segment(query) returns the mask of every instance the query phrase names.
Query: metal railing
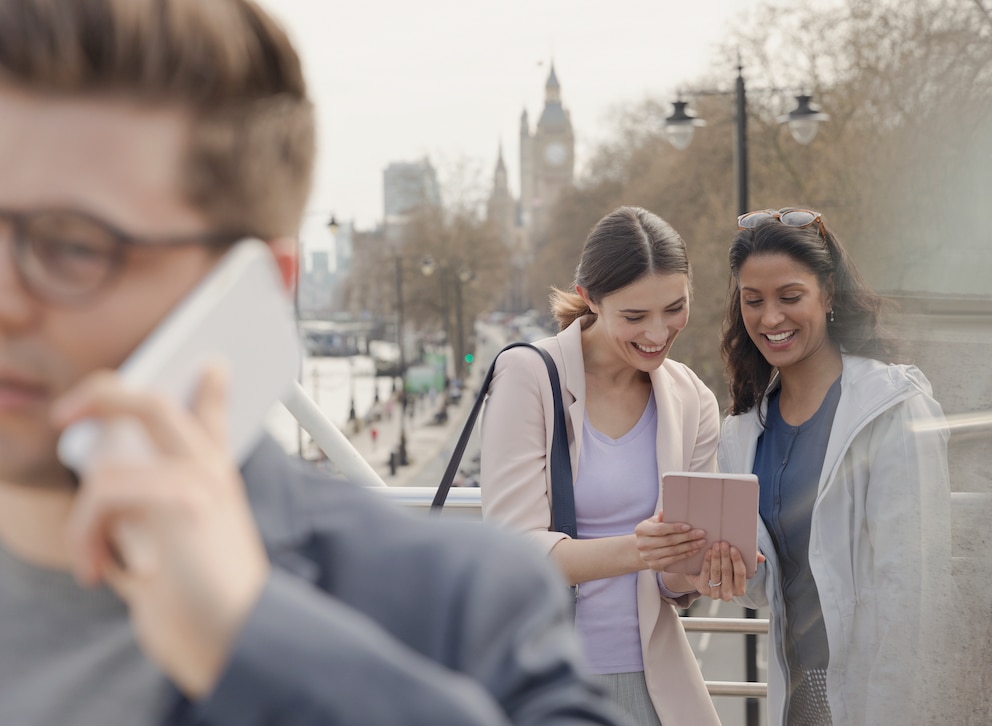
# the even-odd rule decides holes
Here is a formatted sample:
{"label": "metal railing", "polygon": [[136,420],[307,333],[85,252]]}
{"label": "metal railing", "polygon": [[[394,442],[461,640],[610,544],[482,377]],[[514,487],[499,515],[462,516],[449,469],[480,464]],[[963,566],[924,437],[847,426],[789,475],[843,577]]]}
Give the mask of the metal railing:
{"label": "metal railing", "polygon": [[[682,616],[681,621],[685,630],[691,632],[767,635],[770,620],[765,619]],[[767,683],[761,682],[731,681],[705,681],[710,696],[728,696],[752,698],[766,698],[768,689]]]}
{"label": "metal railing", "polygon": [[[380,491],[382,495],[399,504],[416,509],[428,510],[436,489],[432,487],[414,487],[386,487]],[[475,487],[453,487],[449,492],[444,511],[455,510],[458,515],[467,514],[481,519],[481,501],[480,490]],[[980,505],[992,506],[992,494],[976,492],[951,492],[952,516],[963,513],[967,509]]]}
{"label": "metal railing", "polygon": [[320,409],[299,382],[294,382],[292,388],[281,400],[282,404],[327,456],[329,461],[343,477],[361,486],[380,488],[387,487],[378,474],[353,446],[346,436],[338,428]]}
{"label": "metal railing", "polygon": [[732,618],[718,617],[701,617],[690,616],[682,618],[684,629],[689,632],[731,633],[767,635],[769,619]]}

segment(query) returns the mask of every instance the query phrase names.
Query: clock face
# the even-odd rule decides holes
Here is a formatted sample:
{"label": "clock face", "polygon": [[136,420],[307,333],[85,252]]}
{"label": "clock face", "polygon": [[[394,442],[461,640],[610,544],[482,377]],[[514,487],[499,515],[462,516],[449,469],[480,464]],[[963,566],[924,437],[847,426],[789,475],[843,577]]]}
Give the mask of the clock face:
{"label": "clock face", "polygon": [[544,156],[546,161],[551,165],[558,166],[564,163],[567,158],[568,153],[565,145],[558,141],[552,141],[547,144],[544,149]]}

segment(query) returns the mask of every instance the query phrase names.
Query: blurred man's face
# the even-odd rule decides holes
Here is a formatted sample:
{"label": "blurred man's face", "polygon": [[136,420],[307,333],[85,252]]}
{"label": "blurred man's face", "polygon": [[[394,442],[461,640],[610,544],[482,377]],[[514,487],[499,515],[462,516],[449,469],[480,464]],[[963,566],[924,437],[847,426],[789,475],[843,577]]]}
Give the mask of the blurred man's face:
{"label": "blurred man's face", "polygon": [[[53,486],[70,480],[54,456],[58,432],[49,423],[51,403],[93,369],[116,367],[172,306],[203,276],[214,260],[203,246],[128,249],[118,275],[103,290],[81,302],[49,302],[27,290],[15,265],[15,231],[0,216],[0,482]],[[186,142],[186,118],[177,110],[150,110],[111,100],[63,99],[25,94],[0,85],[0,213],[48,210],[83,212],[135,237],[186,236],[209,231],[201,214],[182,200],[178,187]]]}

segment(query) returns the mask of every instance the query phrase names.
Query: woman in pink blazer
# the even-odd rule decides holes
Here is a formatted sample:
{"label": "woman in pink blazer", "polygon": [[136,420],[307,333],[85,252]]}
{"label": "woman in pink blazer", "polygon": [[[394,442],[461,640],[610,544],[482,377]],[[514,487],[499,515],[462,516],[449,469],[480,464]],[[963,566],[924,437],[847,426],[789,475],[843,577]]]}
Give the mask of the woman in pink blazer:
{"label": "woman in pink blazer", "polygon": [[579,584],[575,624],[593,675],[637,724],[704,726],[720,723],[676,611],[702,594],[728,599],[745,591],[744,566],[738,552],[721,542],[708,551],[700,577],[661,574],[670,564],[698,552],[705,544],[705,534],[684,524],[664,522],[660,510],[661,474],[668,471],[715,471],[720,417],[715,397],[689,368],[666,357],[689,317],[690,269],[684,241],[664,220],[642,209],[623,206],[599,221],[585,243],[572,292],[554,290],[551,306],[562,332],[538,342],[557,362],[567,414],[579,538],[548,530],[551,518],[549,459],[553,424],[552,394],[545,364],[535,353],[519,347],[500,355],[483,418],[481,487],[483,516],[526,533],[554,560],[570,583]]}

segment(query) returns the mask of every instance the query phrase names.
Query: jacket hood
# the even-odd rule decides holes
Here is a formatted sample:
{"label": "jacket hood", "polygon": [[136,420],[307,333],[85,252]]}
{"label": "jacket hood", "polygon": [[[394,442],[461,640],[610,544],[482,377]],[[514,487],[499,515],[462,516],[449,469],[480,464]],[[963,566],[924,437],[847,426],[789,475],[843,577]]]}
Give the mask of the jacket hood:
{"label": "jacket hood", "polygon": [[[843,370],[841,384],[842,391],[835,419],[846,422],[855,430],[882,411],[898,402],[919,394],[931,395],[932,387],[925,375],[915,365],[889,364],[873,359],[842,353]],[[760,406],[761,419],[757,407],[743,414],[726,416],[723,429],[730,435],[721,438],[751,443],[751,452],[729,451],[721,445],[720,466],[733,466],[732,472],[746,462],[748,466],[753,458],[753,446],[756,442],[758,434],[763,428],[761,423],[767,408],[767,394],[780,386],[780,380],[776,372],[769,385]]]}

